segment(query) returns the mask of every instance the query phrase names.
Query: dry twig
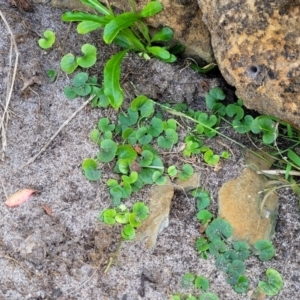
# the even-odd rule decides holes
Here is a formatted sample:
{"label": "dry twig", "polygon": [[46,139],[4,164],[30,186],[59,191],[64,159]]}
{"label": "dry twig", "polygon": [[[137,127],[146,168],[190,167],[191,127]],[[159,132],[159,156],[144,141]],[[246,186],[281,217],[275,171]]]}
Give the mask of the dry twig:
{"label": "dry twig", "polygon": [[[0,15],[10,35],[11,41],[10,51],[9,56],[9,70],[7,80],[7,93],[5,101],[5,105],[4,109],[3,114],[0,121],[0,125],[2,144],[2,161],[4,158],[4,156],[7,145],[6,130],[9,117],[8,111],[8,107],[11,99],[13,89],[17,71],[19,56],[19,54],[16,42],[14,36],[8,23],[4,15],[0,9]],[[13,73],[11,78],[11,72],[10,72],[12,65],[13,49],[15,53],[15,59]]]}
{"label": "dry twig", "polygon": [[71,120],[93,99],[95,95],[92,95],[87,101],[83,103],[83,105],[76,110],[60,127],[50,139],[38,153],[30,159],[29,160],[26,164],[25,164],[19,169],[22,169],[30,164],[35,161],[38,156],[44,152],[51,143],[57,136],[66,125],[68,125]]}
{"label": "dry twig", "polygon": [[6,255],[0,254],[0,258],[4,258],[12,261],[16,263],[17,264],[28,273],[30,274],[39,275],[35,273],[35,272],[28,269],[21,263],[19,262],[15,259],[11,257]]}

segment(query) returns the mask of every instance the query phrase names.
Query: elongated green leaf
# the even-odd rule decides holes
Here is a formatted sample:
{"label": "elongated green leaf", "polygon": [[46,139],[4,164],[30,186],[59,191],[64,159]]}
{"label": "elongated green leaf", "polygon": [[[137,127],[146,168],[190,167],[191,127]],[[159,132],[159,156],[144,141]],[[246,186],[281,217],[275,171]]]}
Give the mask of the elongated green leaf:
{"label": "elongated green leaf", "polygon": [[207,73],[213,69],[218,65],[214,63],[211,63],[203,67],[200,67],[195,64],[191,64],[191,68],[195,71],[196,71],[201,74],[203,74]]}
{"label": "elongated green leaf", "polygon": [[121,30],[127,28],[133,24],[141,18],[138,14],[130,12],[126,12],[124,13],[119,15],[110,21],[105,27],[103,35],[103,39],[105,43],[110,44]]}
{"label": "elongated green leaf", "polygon": [[78,24],[77,28],[77,32],[80,34],[86,34],[93,31],[98,29],[102,27],[103,27],[103,25],[97,22],[91,21],[82,21],[82,22]]}
{"label": "elongated green leaf", "polygon": [[288,158],[299,167],[300,167],[300,157],[295,152],[290,149],[288,151]]}
{"label": "elongated green leaf", "polygon": [[81,2],[87,5],[101,13],[108,16],[114,16],[113,12],[106,7],[97,0],[81,0]]}
{"label": "elongated green leaf", "polygon": [[146,17],[153,16],[158,13],[163,9],[163,5],[158,1],[150,1],[152,2],[148,2],[146,6],[144,7],[140,13],[141,18],[142,17]]}
{"label": "elongated green leaf", "polygon": [[130,29],[126,28],[124,29],[118,33],[114,40],[115,43],[120,46],[126,48],[131,49],[135,51],[139,51],[143,52],[145,51],[145,47],[144,46],[140,41],[134,34]]}
{"label": "elongated green leaf", "polygon": [[161,59],[165,60],[169,59],[171,55],[170,52],[161,47],[157,46],[152,46],[154,47],[146,47],[147,51],[154,55],[155,56],[160,58]]}
{"label": "elongated green leaf", "polygon": [[81,12],[66,12],[62,14],[62,20],[66,22],[87,21],[92,21],[100,24],[103,26],[105,26],[109,21],[108,19],[95,15],[87,13]]}
{"label": "elongated green leaf", "polygon": [[124,57],[128,50],[126,49],[112,56],[106,64],[104,70],[104,92],[107,97],[108,97],[110,102],[112,106],[113,107],[117,109],[122,105],[123,101],[123,91],[120,86],[121,63]]}
{"label": "elongated green leaf", "polygon": [[164,27],[152,37],[151,42],[156,41],[166,41],[170,40],[173,36],[173,30],[170,28],[168,27]]}

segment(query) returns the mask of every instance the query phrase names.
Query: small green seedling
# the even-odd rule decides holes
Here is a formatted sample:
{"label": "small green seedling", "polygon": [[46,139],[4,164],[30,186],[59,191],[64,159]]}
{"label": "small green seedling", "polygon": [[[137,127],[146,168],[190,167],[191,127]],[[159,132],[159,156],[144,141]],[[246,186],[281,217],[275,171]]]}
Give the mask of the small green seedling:
{"label": "small green seedling", "polygon": [[183,288],[189,288],[193,286],[194,284],[194,280],[195,282],[196,276],[194,274],[190,273],[186,273],[182,278],[182,279],[181,283]]}
{"label": "small green seedling", "polygon": [[97,156],[98,160],[105,163],[112,161],[115,158],[117,150],[118,150],[118,145],[113,141],[109,139],[106,139],[102,141],[100,145],[100,151]]}
{"label": "small green seedling", "polygon": [[210,205],[211,200],[210,199],[210,194],[206,191],[199,188],[200,189],[196,189],[191,192],[191,195],[195,198],[197,210],[198,212],[206,208]]}
{"label": "small green seedling", "polygon": [[262,133],[263,142],[266,144],[270,144],[274,142],[277,138],[278,136],[278,128],[277,123],[274,122],[270,117],[266,116],[262,116],[255,118],[251,125],[251,131],[256,134],[261,133]]}
{"label": "small green seedling", "polygon": [[171,149],[178,141],[178,134],[174,129],[170,128],[166,129],[164,134],[163,136],[159,136],[157,140],[158,145],[162,148],[167,149]]}
{"label": "small green seedling", "polygon": [[269,267],[266,272],[267,281],[260,281],[258,285],[258,289],[263,293],[269,296],[272,296],[277,295],[283,286],[283,281],[281,276],[279,272],[274,269],[270,268]]}
{"label": "small green seedling", "polygon": [[88,68],[92,66],[96,63],[97,49],[96,47],[90,44],[86,44],[82,46],[81,50],[84,55],[85,56],[79,57],[77,57],[76,61],[79,66],[83,68]]}
{"label": "small green seedling", "polygon": [[172,178],[176,176],[178,172],[177,168],[175,167],[177,166],[169,166],[167,171],[169,176]]}
{"label": "small green seedling", "polygon": [[196,289],[202,289],[203,291],[207,291],[209,288],[209,282],[205,277],[201,276],[197,276],[195,280],[195,283],[194,284]]}
{"label": "small green seedling", "polygon": [[144,203],[140,202],[136,202],[133,207],[132,212],[130,212],[128,208],[123,204],[118,205],[115,209],[106,209],[100,212],[99,217],[99,221],[104,223],[108,225],[114,225],[117,223],[123,225],[121,233],[122,237],[126,240],[132,240],[135,235],[135,228],[140,226],[143,221],[147,219],[149,213],[149,209]]}
{"label": "small green seedling", "polygon": [[39,39],[38,43],[41,48],[44,49],[48,49],[52,47],[55,42],[55,34],[54,32],[50,30],[47,30],[43,33],[44,37],[44,38]]}
{"label": "small green seedling", "polygon": [[67,74],[70,74],[74,72],[78,66],[77,61],[76,63],[76,58],[73,54],[69,53],[63,57],[61,61],[60,66],[62,70],[63,71]]}
{"label": "small green seedling", "polygon": [[188,180],[192,176],[194,172],[193,167],[189,164],[185,164],[182,166],[182,170],[178,173],[178,179],[181,180]]}
{"label": "small green seedling", "polygon": [[203,209],[198,212],[196,216],[198,220],[200,220],[202,225],[204,225],[204,226],[208,224],[212,218],[212,214],[207,210]]}
{"label": "small green seedling", "polygon": [[96,169],[98,168],[98,165],[96,161],[90,158],[86,159],[85,159],[82,164],[82,168],[87,179],[91,181],[96,181],[100,179],[101,174],[100,170]]}
{"label": "small green seedling", "polygon": [[63,57],[60,64],[61,68],[66,74],[70,74],[74,72],[78,66],[82,67],[83,68],[88,68],[92,66],[96,63],[97,50],[96,47],[90,44],[84,44],[81,49],[84,56],[78,57],[74,56],[73,54],[69,53],[64,56]]}
{"label": "small green seedling", "polygon": [[264,261],[268,261],[269,260],[275,255],[275,251],[273,246],[271,242],[266,240],[262,240],[257,242],[254,244],[255,251],[256,249],[256,254],[258,255],[260,260]]}
{"label": "small green seedling", "polygon": [[224,116],[225,114],[225,106],[218,101],[223,101],[225,98],[226,97],[223,91],[219,88],[214,88],[209,91],[209,92],[205,97],[207,107],[212,110],[214,111],[218,111],[219,114]]}
{"label": "small green seedling", "polygon": [[47,75],[51,83],[55,81],[57,77],[57,73],[56,70],[52,69],[50,69],[47,71]]}
{"label": "small green seedling", "polygon": [[237,283],[234,284],[234,289],[238,294],[242,294],[247,292],[249,287],[249,282],[247,277],[243,275],[240,275],[238,278]]}
{"label": "small green seedling", "polygon": [[88,74],[85,72],[81,72],[77,74],[76,75],[72,82],[72,86],[66,86],[64,90],[64,93],[67,98],[72,99],[73,99],[78,96],[85,96],[89,95],[94,92],[93,88],[99,84],[97,84],[97,80],[94,76],[89,78]]}
{"label": "small green seedling", "polygon": [[195,295],[190,294],[187,296],[176,294],[178,295],[173,295],[172,298],[174,300],[196,300],[200,299],[205,300],[217,300],[219,299],[216,294],[209,292],[208,291],[208,290],[210,286],[209,282],[205,277],[201,276],[197,276],[192,273],[186,273],[182,278],[181,284],[182,283],[182,288],[190,288],[194,286],[195,289],[205,291],[199,297],[193,296]]}
{"label": "small green seedling", "polygon": [[218,296],[216,294],[209,292],[205,292],[207,293],[203,293],[199,298],[199,300],[219,300]]}

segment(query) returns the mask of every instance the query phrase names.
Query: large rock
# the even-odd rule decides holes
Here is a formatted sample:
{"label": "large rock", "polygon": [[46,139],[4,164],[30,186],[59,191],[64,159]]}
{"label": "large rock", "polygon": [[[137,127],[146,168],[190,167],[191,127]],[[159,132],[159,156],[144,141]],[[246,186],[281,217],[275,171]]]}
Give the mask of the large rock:
{"label": "large rock", "polygon": [[[162,26],[170,26],[174,31],[174,38],[179,42],[186,46],[185,54],[188,56],[196,56],[207,62],[211,62],[214,60],[213,53],[210,41],[210,35],[208,30],[202,19],[202,13],[199,8],[196,0],[160,0],[164,7],[163,11],[152,18],[147,18],[146,21],[149,25],[155,28],[158,28]],[[51,4],[56,7],[82,10],[87,8],[83,5],[79,1],[69,0],[52,0]],[[124,11],[132,11],[128,0],[113,0],[109,1],[112,5]],[[133,1],[137,3],[137,9],[140,10],[150,0],[142,0],[138,1]],[[105,4],[106,0],[100,0]]]}
{"label": "large rock", "polygon": [[229,83],[237,88],[237,95],[244,100],[246,106],[263,114],[270,114],[300,126],[300,0],[255,0],[198,0],[203,15],[203,19],[210,30],[214,54],[222,74]]}
{"label": "large rock", "polygon": [[248,167],[244,169],[242,173],[239,177],[224,184],[219,191],[219,217],[226,219],[233,226],[233,240],[243,240],[253,245],[257,240],[271,240],[274,233],[278,208],[278,197],[274,191],[265,191],[266,188],[270,188],[268,181],[263,175],[258,175],[255,170],[263,170],[267,169],[271,166],[264,161],[249,153],[248,154],[247,162]]}

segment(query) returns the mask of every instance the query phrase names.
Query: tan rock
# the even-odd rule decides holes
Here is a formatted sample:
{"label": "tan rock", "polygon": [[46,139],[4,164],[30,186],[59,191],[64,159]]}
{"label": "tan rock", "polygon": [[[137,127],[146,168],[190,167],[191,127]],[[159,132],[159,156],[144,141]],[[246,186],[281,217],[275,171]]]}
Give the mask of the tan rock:
{"label": "tan rock", "polygon": [[183,190],[187,192],[194,189],[198,188],[200,183],[200,178],[201,174],[199,172],[195,172],[188,180],[176,180],[175,189],[181,191]]}
{"label": "tan rock", "polygon": [[282,0],[267,1],[259,0],[255,1],[249,0],[242,1],[238,0],[197,0],[203,13],[203,19],[210,30],[214,54],[220,69],[227,82],[237,88],[236,93],[244,102],[247,107],[258,111],[263,114],[275,115],[300,127],[300,22],[300,0]]}
{"label": "tan rock", "polygon": [[[219,216],[227,220],[233,226],[233,240],[243,240],[253,245],[256,241],[264,239],[271,239],[275,228],[278,205],[278,196],[273,192],[263,192],[267,185],[268,180],[263,176],[258,174],[253,170],[249,168],[245,168],[239,177],[224,184],[219,191]],[[260,163],[257,165],[257,158],[251,162],[248,160],[249,164],[259,167]],[[266,167],[265,163],[261,161],[261,166]]]}
{"label": "tan rock", "polygon": [[[211,62],[214,60],[210,40],[210,34],[202,20],[202,14],[199,8],[196,0],[185,1],[171,0],[161,0],[164,7],[164,10],[152,18],[147,18],[146,20],[149,25],[155,28],[158,28],[162,26],[170,26],[174,31],[174,39],[186,46],[185,56],[198,56],[207,62]],[[78,1],[70,0],[52,0],[51,3],[54,7],[83,10],[87,8]],[[114,6],[124,11],[131,11],[130,5],[128,0],[114,0],[109,2]],[[145,4],[149,2],[148,0],[137,1],[137,9],[140,10]]]}
{"label": "tan rock", "polygon": [[140,240],[144,240],[148,249],[151,249],[155,246],[158,234],[165,228],[169,225],[169,214],[171,203],[174,193],[174,186],[170,183],[163,186],[154,185],[151,190],[150,195],[150,199],[149,207],[150,213],[148,218],[144,221],[142,225],[137,232],[136,239]]}

